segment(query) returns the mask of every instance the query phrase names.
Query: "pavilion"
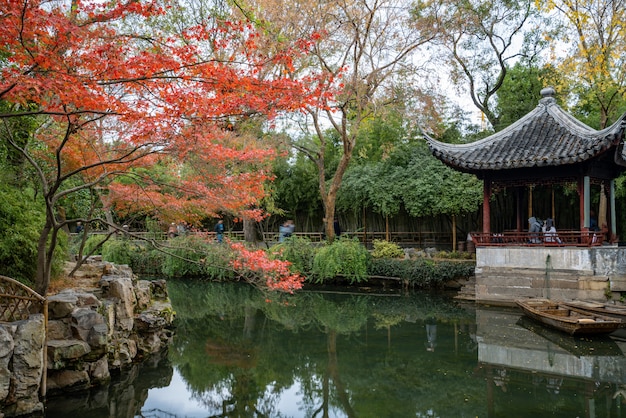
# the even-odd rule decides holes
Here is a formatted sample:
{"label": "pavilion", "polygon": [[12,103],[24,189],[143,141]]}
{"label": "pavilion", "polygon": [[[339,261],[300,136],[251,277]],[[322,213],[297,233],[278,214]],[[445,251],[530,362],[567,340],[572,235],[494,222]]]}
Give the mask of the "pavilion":
{"label": "pavilion", "polygon": [[[562,109],[556,102],[554,88],[544,88],[541,92],[542,97],[535,109],[505,129],[479,141],[467,144],[447,144],[425,136],[433,155],[455,170],[473,174],[483,181],[482,230],[471,234],[477,250],[476,287],[477,300],[508,299],[521,297],[550,296],[550,291],[565,299],[605,299],[609,291],[626,291],[626,254],[617,244],[615,196],[615,180],[626,168],[626,153],[624,149],[624,135],[626,128],[626,113],[606,129],[596,130],[579,121]],[[533,191],[539,187],[549,187],[552,191],[550,215],[555,218],[554,185],[574,185],[579,203],[576,217],[577,224],[567,230],[559,229],[559,243],[529,239],[526,219],[533,217]],[[510,190],[515,199],[516,222],[512,229],[492,231],[493,215],[490,208],[494,191]],[[589,231],[592,224],[592,188],[600,195],[597,222],[602,231]],[[528,279],[520,284],[520,275]]]}

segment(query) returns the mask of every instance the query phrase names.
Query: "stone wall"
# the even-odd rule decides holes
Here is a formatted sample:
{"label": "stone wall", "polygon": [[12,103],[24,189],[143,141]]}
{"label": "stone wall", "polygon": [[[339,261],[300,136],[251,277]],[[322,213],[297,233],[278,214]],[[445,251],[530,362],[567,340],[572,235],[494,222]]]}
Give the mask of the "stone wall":
{"label": "stone wall", "polygon": [[[87,389],[109,381],[112,371],[121,369],[165,349],[171,340],[174,315],[169,299],[165,281],[149,281],[137,280],[128,266],[118,266],[96,260],[84,266],[78,277],[93,277],[94,288],[78,288],[65,290],[48,298],[47,359],[46,392],[48,396]],[[41,411],[43,406],[39,399],[44,363],[44,342],[45,328],[43,315],[32,315],[29,320],[0,325],[0,416],[14,416]]]}
{"label": "stone wall", "polygon": [[486,303],[509,303],[518,298],[537,297],[548,297],[553,299],[606,301],[608,297],[618,300],[626,289],[626,248],[614,246],[604,246],[591,248],[567,247],[478,247],[476,257],[476,301]]}

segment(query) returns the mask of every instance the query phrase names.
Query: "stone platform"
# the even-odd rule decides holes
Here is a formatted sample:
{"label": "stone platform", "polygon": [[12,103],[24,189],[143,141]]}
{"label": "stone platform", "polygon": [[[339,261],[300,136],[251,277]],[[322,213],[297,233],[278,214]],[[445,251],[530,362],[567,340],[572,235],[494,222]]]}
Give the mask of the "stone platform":
{"label": "stone platform", "polygon": [[539,297],[564,300],[583,300],[603,302],[610,300],[619,301],[626,292],[626,248],[617,246],[587,247],[480,247],[476,249],[475,296],[477,303],[510,305],[518,298]]}

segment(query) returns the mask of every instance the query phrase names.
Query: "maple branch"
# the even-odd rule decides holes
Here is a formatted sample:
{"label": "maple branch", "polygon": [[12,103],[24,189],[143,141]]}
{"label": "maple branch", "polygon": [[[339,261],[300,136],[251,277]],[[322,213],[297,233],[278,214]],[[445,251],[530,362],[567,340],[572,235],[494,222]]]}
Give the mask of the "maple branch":
{"label": "maple branch", "polygon": [[103,116],[119,116],[122,114],[115,112],[106,111],[88,110],[77,110],[66,112],[55,111],[41,110],[36,111],[29,111],[9,113],[0,113],[0,119],[5,119],[10,118],[30,116],[39,116],[43,115],[54,116],[66,116],[86,114],[95,114]]}
{"label": "maple branch", "polygon": [[[158,144],[156,143],[147,143],[133,148],[125,154],[113,159],[106,160],[83,166],[69,172],[58,178],[61,183],[73,176],[85,171],[98,167],[104,167],[117,164],[129,165],[132,163],[144,158],[149,155],[159,153],[162,151],[154,150],[145,152],[130,158],[129,157],[143,148],[153,148],[151,147]],[[56,201],[65,196],[77,191],[96,186],[107,178],[127,174],[126,171],[120,170],[108,171],[104,168],[105,172],[101,174],[91,181],[71,188],[65,189],[57,194]]]}

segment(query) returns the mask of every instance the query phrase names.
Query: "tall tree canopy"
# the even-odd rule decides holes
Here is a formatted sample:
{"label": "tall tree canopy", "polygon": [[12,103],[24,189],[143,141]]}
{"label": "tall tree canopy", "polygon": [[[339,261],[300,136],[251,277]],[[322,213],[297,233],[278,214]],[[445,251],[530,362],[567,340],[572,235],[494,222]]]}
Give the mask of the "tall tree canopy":
{"label": "tall tree canopy", "polygon": [[[36,290],[45,295],[49,282],[52,257],[60,230],[71,221],[60,216],[60,201],[65,197],[84,189],[97,190],[107,206],[143,208],[165,219],[197,220],[201,217],[224,211],[238,213],[246,210],[263,195],[262,182],[268,177],[270,160],[274,152],[251,138],[233,133],[231,127],[240,118],[260,114],[272,117],[283,111],[297,111],[314,103],[315,97],[303,83],[284,73],[269,79],[263,70],[267,65],[291,68],[294,58],[311,45],[307,41],[295,40],[270,54],[258,52],[259,34],[246,25],[219,21],[203,22],[180,31],[179,38],[158,31],[147,23],[165,12],[157,2],[117,1],[75,1],[11,0],[0,3],[0,71],[0,99],[13,105],[0,114],[3,129],[0,137],[34,167],[46,207],[46,222],[39,238]],[[35,117],[37,125],[26,141],[17,134],[15,120]],[[151,177],[149,168],[159,166],[161,175]]]}
{"label": "tall tree canopy", "polygon": [[568,47],[567,56],[561,58],[559,69],[563,76],[561,83],[554,83],[562,92],[571,92],[582,114],[588,114],[590,109],[598,108],[598,120],[591,124],[598,128],[603,129],[623,111],[626,99],[626,0],[543,0],[539,3],[545,11],[558,11],[557,16],[565,23],[560,38]]}
{"label": "tall tree canopy", "polygon": [[532,31],[531,24],[537,15],[533,0],[480,0],[476,1],[464,0],[418,0],[415,5],[413,11],[416,22],[422,22],[433,38],[433,44],[440,47],[432,54],[438,57],[438,62],[450,73],[452,82],[457,86],[459,91],[467,92],[476,108],[482,112],[491,126],[495,128],[498,124],[499,116],[496,111],[495,95],[502,85],[506,77],[508,68],[522,55],[532,56],[536,55],[536,49],[541,43],[539,38],[531,36],[537,33]]}
{"label": "tall tree canopy", "polygon": [[[308,126],[312,126],[313,140],[306,143],[299,141],[293,144],[317,165],[319,187],[325,213],[325,231],[330,240],[334,237],[333,221],[337,195],[344,175],[352,159],[363,121],[392,100],[396,100],[395,87],[400,84],[411,86],[422,63],[420,57],[414,54],[420,46],[429,41],[430,35],[424,36],[411,19],[405,2],[397,0],[386,0],[326,1],[322,2],[273,0],[256,0],[249,2],[235,2],[246,15],[274,37],[276,46],[289,39],[300,37],[304,32],[318,35],[311,54],[294,65],[294,71],[307,74],[313,71],[320,71],[324,76],[316,86],[322,91],[330,94],[322,104],[308,107]],[[326,153],[327,145],[335,136],[339,138],[341,154],[337,167],[329,170]],[[437,106],[424,106],[423,111],[433,112]]]}

